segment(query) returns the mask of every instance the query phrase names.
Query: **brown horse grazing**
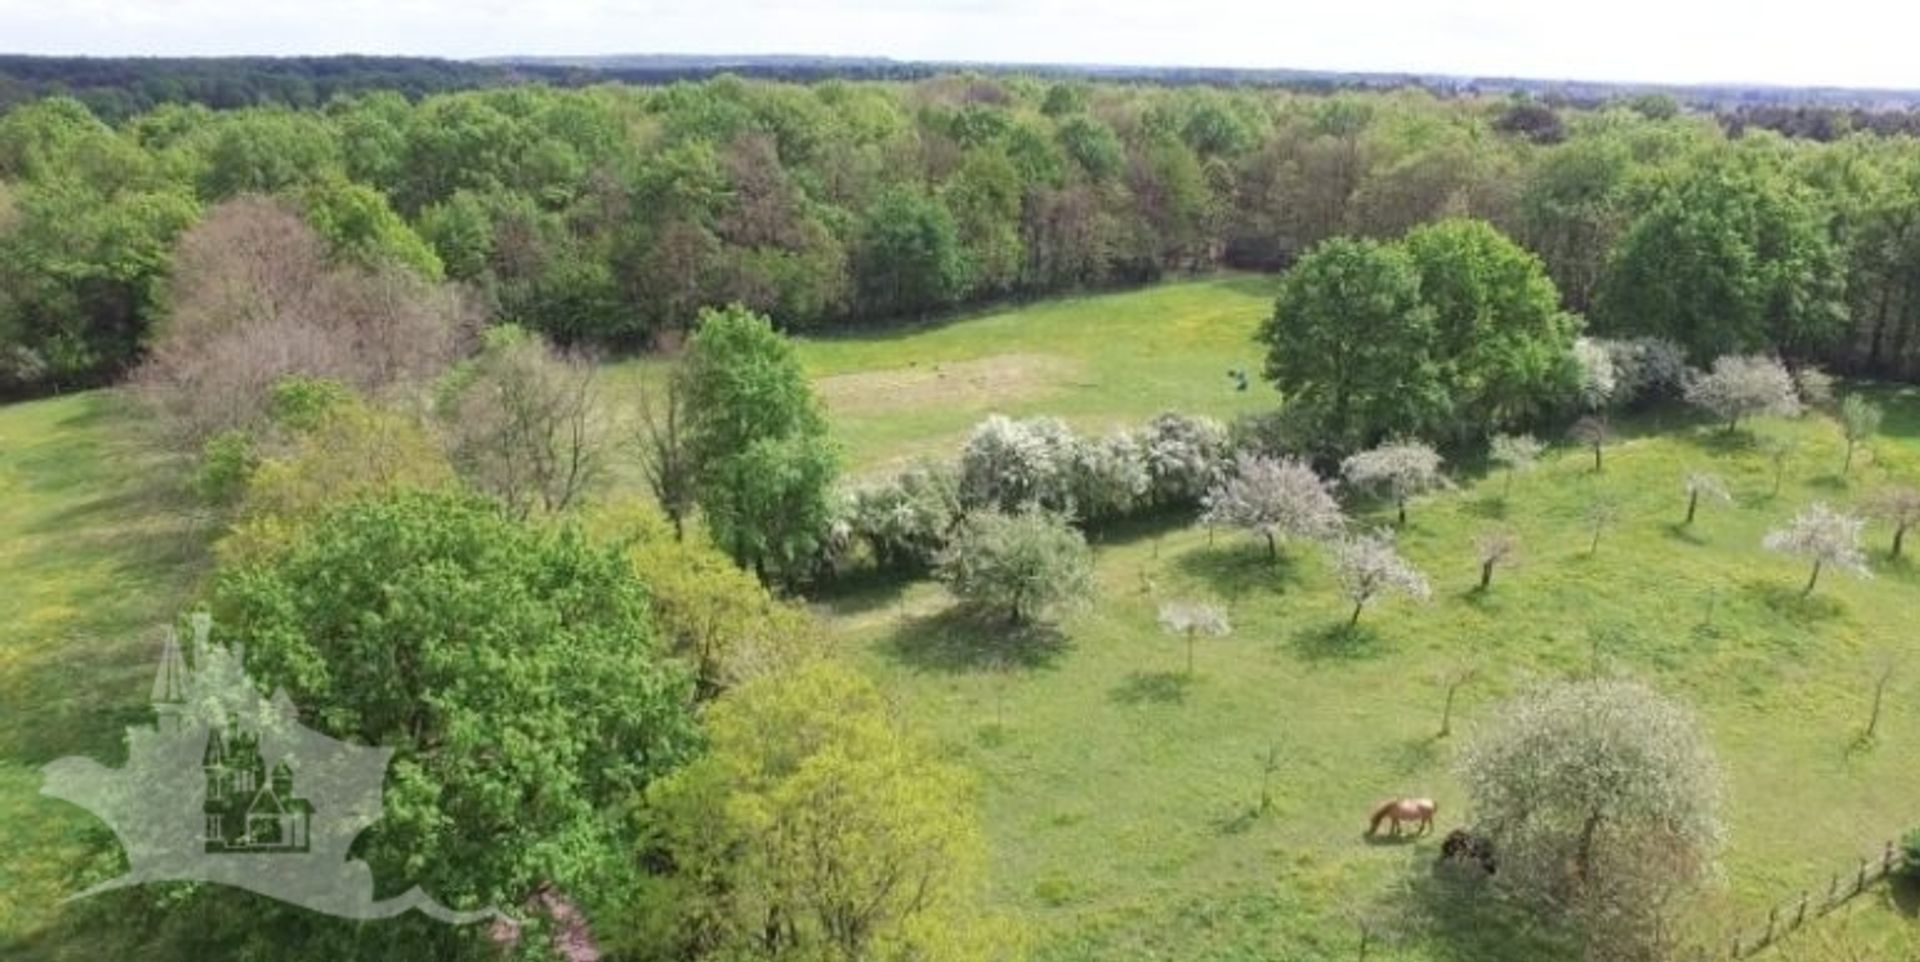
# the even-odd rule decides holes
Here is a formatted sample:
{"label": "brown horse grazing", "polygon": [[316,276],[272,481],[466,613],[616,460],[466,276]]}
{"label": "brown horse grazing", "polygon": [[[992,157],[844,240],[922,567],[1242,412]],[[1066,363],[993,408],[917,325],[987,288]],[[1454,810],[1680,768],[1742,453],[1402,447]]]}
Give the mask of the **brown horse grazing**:
{"label": "brown horse grazing", "polygon": [[1391,821],[1391,835],[1400,836],[1402,822],[1419,822],[1418,834],[1424,834],[1430,830],[1438,807],[1432,799],[1422,798],[1400,798],[1385,802],[1373,812],[1369,828],[1366,834],[1370,837],[1376,834],[1382,821]]}

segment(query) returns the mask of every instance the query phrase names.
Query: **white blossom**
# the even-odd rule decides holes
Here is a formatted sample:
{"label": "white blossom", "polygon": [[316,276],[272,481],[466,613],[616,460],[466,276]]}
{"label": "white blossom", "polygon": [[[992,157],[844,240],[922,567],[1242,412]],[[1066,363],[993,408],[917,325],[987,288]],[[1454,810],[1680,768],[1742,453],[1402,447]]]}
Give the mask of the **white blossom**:
{"label": "white blossom", "polygon": [[1685,389],[1686,400],[1728,421],[1728,430],[1736,428],[1743,417],[1764,414],[1796,417],[1802,410],[1798,389],[1791,375],[1777,359],[1763,355],[1729,355],[1716,359],[1710,372],[1693,375]]}
{"label": "white blossom", "polygon": [[1236,461],[1234,472],[1208,492],[1204,500],[1203,523],[1242,528],[1266,541],[1270,556],[1276,552],[1276,541],[1285,538],[1327,538],[1344,527],[1345,517],[1331,491],[1331,486],[1302,461],[1291,458],[1277,459],[1254,455],[1241,455]]}
{"label": "white blossom", "polygon": [[1352,620],[1357,622],[1361,609],[1370,601],[1384,594],[1397,592],[1422,602],[1430,597],[1431,591],[1427,579],[1398,553],[1391,533],[1375,532],[1341,539],[1334,547],[1335,567],[1345,595],[1355,604]]}
{"label": "white blossom", "polygon": [[1824,503],[1814,503],[1785,526],[1769,531],[1762,543],[1767,550],[1801,557],[1814,563],[1805,592],[1811,592],[1824,567],[1835,567],[1863,578],[1872,578],[1862,546],[1863,519],[1834,509]]}
{"label": "white blossom", "polygon": [[1445,485],[1445,479],[1440,472],[1442,458],[1430,445],[1416,441],[1398,441],[1347,457],[1342,463],[1342,473],[1348,482],[1356,487],[1382,489],[1393,499],[1399,510],[1400,520],[1404,522],[1406,502],[1410,497]]}

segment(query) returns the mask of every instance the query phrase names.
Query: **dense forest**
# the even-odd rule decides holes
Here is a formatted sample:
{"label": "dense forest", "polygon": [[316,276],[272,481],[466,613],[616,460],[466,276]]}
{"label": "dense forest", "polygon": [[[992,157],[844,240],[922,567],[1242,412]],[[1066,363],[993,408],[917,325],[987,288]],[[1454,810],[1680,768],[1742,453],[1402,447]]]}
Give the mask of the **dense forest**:
{"label": "dense forest", "polygon": [[1395,238],[1419,224],[1457,215],[1486,220],[1541,257],[1566,304],[1597,334],[1671,336],[1703,359],[1728,350],[1773,349],[1848,371],[1911,377],[1920,364],[1920,150],[1911,139],[1860,132],[1826,142],[1725,125],[1658,95],[1585,110],[1514,97],[1438,97],[1416,90],[1318,95],[1267,89],[1173,88],[953,73],[915,82],[772,83],[729,76],[657,87],[515,85],[410,98],[396,91],[336,94],[312,109],[167,104],[111,124],[68,97],[41,98],[0,115],[0,385],[15,393],[99,382],[123,372],[149,342],[176,238],[225,198],[278,194],[297,206],[341,261],[458,283],[492,314],[564,342],[633,350],[686,327],[703,306],[740,302],[790,330],[890,322],[995,300],[1135,283],[1220,267],[1276,269],[1332,236]]}

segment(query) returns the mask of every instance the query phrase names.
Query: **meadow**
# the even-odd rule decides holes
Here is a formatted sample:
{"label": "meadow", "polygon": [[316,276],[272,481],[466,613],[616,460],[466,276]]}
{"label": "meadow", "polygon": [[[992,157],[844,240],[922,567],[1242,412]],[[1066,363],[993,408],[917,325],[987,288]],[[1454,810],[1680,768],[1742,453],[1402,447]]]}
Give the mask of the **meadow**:
{"label": "meadow", "polygon": [[[1431,880],[1439,835],[1469,818],[1450,771],[1455,747],[1503,696],[1542,679],[1603,672],[1641,677],[1700,712],[1727,771],[1729,840],[1718,885],[1695,914],[1701,940],[1713,945],[1912,826],[1919,814],[1920,650],[1912,636],[1920,573],[1884,559],[1889,531],[1870,527],[1875,579],[1832,573],[1805,599],[1801,564],[1760,550],[1762,533],[1813,500],[1850,503],[1889,477],[1920,481],[1920,392],[1862,386],[1889,407],[1885,434],[1843,479],[1841,433],[1829,417],[1762,421],[1734,436],[1676,409],[1625,422],[1599,474],[1585,451],[1564,444],[1513,485],[1473,464],[1452,466],[1458,487],[1413,503],[1401,547],[1434,583],[1429,604],[1385,600],[1346,631],[1347,608],[1318,549],[1295,544],[1275,563],[1243,536],[1172,516],[1097,532],[1099,600],[1049,633],[1013,635],[953,618],[948,594],[934,582],[849,580],[817,603],[847,657],[872,674],[943,753],[973,769],[992,854],[993,902],[1024,921],[1037,959],[1354,958],[1365,933],[1371,958],[1461,960],[1561,958],[1555,934],[1515,924],[1484,899],[1462,898]],[[159,626],[188,599],[204,566],[207,526],[136,439],[134,418],[109,394],[93,393],[0,408],[0,724],[0,956],[80,959],[87,951],[57,905],[99,839],[87,815],[37,794],[39,765],[72,752],[113,760],[121,727],[142,721]],[[809,337],[800,348],[855,473],[872,473],[919,455],[949,456],[986,413],[1059,414],[1087,431],[1136,423],[1165,408],[1224,417],[1273,405],[1251,336],[1269,307],[1271,280],[1229,276],[1122,293],[1071,298],[854,337]],[[1772,952],[1810,959],[1841,936],[1888,960],[1920,956],[1912,895],[1884,887]],[[1365,815],[1383,797],[1427,794],[1441,801],[1440,833],[1411,843],[1368,843]],[[1190,676],[1182,644],[1155,623],[1162,601],[1217,599],[1235,622],[1230,637],[1202,641]],[[1474,537],[1504,527],[1520,538],[1520,558],[1479,593]],[[1862,741],[1875,665],[1889,652],[1907,656],[1875,741]],[[1682,527],[1686,471],[1719,472],[1735,498]],[[1798,441],[1779,490],[1761,436]],[[1593,551],[1587,510],[1597,497],[1621,510]],[[1438,736],[1446,683],[1466,672],[1449,737]],[[633,361],[615,371],[615,389],[645,378],[651,366]],[[1359,504],[1362,523],[1389,524],[1390,508]],[[1239,368],[1255,378],[1243,392],[1227,374]]]}

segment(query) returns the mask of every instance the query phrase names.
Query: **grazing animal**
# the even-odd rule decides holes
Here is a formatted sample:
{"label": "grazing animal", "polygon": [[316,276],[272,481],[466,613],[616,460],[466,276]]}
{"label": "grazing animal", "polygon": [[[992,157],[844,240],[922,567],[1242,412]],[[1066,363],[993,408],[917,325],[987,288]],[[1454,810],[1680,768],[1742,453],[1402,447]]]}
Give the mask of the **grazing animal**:
{"label": "grazing animal", "polygon": [[1497,863],[1491,839],[1476,834],[1466,829],[1454,829],[1442,843],[1442,862],[1469,862],[1475,865],[1487,875],[1497,874]]}
{"label": "grazing animal", "polygon": [[1400,836],[1402,822],[1419,822],[1418,834],[1424,834],[1432,829],[1432,822],[1437,810],[1437,803],[1428,798],[1398,798],[1384,803],[1373,812],[1367,835],[1371,837],[1377,833],[1382,822],[1391,820],[1391,836]]}

